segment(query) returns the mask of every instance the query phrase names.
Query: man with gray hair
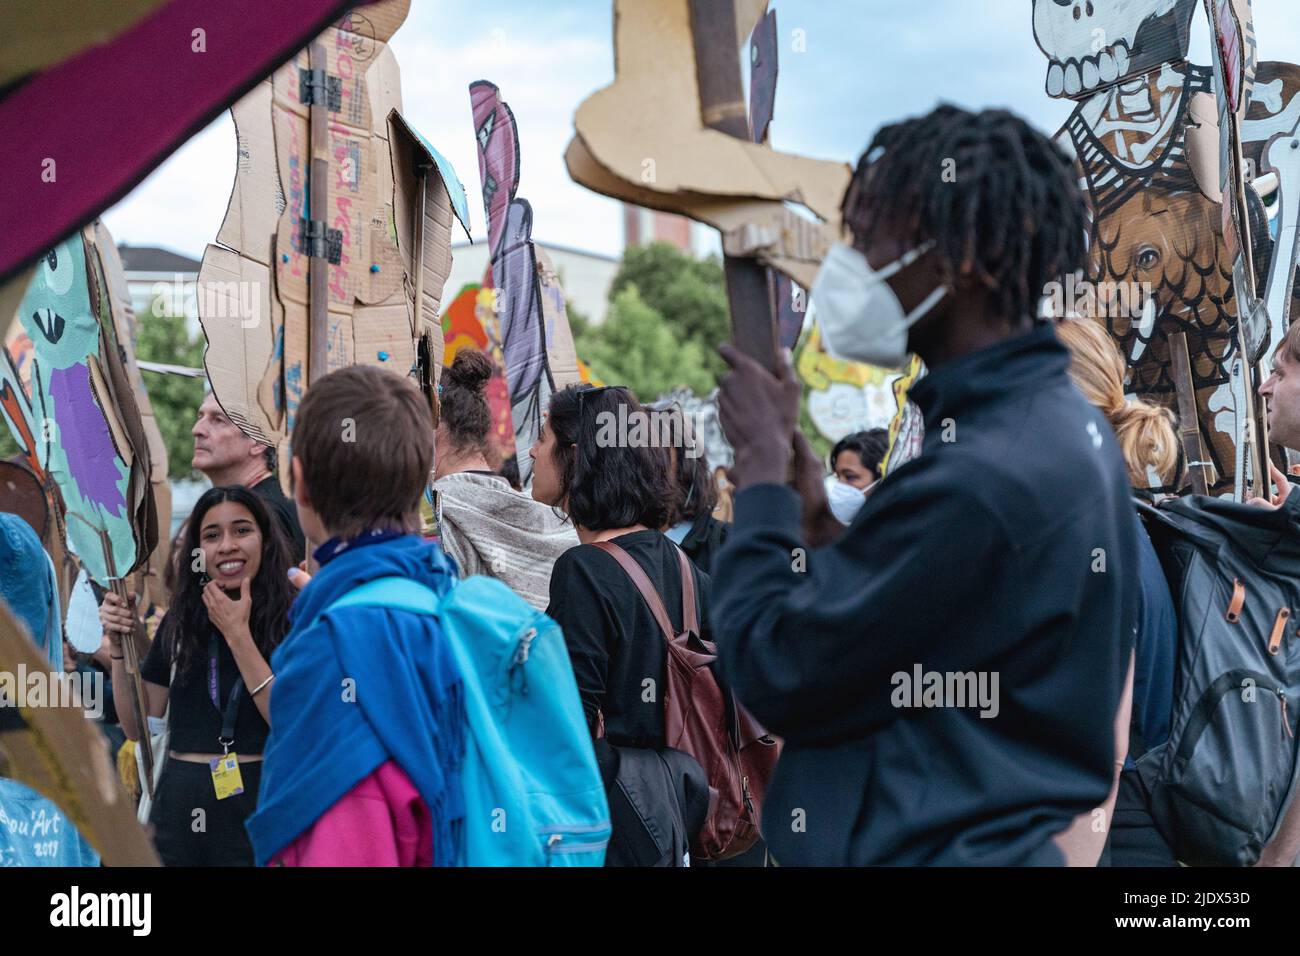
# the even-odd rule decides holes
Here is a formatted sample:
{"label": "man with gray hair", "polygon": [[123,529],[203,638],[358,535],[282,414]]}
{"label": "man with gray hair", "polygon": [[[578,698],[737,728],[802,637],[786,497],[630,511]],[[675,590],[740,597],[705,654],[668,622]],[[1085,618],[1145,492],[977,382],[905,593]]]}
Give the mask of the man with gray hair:
{"label": "man with gray hair", "polygon": [[275,475],[275,449],[247,437],[225,413],[210,390],[200,407],[192,433],[195,443],[191,466],[201,472],[216,486],[241,485],[258,494],[278,518],[285,533],[292,543],[296,555],[300,557],[305,554],[305,540],[293,503],[285,496]]}

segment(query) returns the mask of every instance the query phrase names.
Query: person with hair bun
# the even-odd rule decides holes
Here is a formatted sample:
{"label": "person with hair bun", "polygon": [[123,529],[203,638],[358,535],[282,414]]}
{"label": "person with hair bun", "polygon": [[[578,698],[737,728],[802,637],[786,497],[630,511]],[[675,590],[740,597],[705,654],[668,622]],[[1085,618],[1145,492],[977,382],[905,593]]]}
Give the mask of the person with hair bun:
{"label": "person with hair bun", "polygon": [[[1144,530],[1138,536],[1139,565],[1138,584],[1139,597],[1133,675],[1130,687],[1131,714],[1117,723],[1117,759],[1127,751],[1118,780],[1118,794],[1112,791],[1113,820],[1109,829],[1109,864],[1116,866],[1175,866],[1174,855],[1152,823],[1147,798],[1133,761],[1168,738],[1171,719],[1177,628],[1175,607],[1156,552]],[[1179,466],[1178,442],[1172,414],[1158,405],[1124,396],[1124,359],[1100,323],[1084,319],[1069,319],[1056,323],[1057,335],[1070,353],[1069,375],[1084,397],[1104,414],[1114,430],[1136,495],[1148,495],[1151,488],[1170,488],[1177,482]],[[1100,834],[1092,835],[1091,815],[1084,815],[1068,833],[1080,838],[1078,845],[1088,844],[1094,857],[1102,853]]]}
{"label": "person with hair bun", "polygon": [[493,371],[490,359],[479,350],[460,349],[451,366],[443,371],[439,422],[435,438],[435,482],[440,540],[445,551],[457,564],[463,577],[480,574],[498,578],[540,611],[548,605],[552,567],[559,556],[579,543],[575,531],[549,508],[517,490],[491,466],[487,457],[492,418],[484,391]]}

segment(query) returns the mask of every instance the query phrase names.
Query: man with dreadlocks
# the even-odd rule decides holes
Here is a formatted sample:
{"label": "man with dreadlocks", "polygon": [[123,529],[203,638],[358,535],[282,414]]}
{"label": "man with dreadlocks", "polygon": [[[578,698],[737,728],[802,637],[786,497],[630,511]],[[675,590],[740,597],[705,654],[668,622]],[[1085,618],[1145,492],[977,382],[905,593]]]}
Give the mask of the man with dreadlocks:
{"label": "man with dreadlocks", "polygon": [[812,292],[827,343],[845,358],[898,365],[911,350],[932,370],[910,392],[925,417],[923,453],[885,478],[846,530],[828,513],[819,463],[797,430],[799,387],[786,360],[775,376],[731,346],[722,350],[733,371],[721,387],[720,416],[735,450],[735,523],[716,561],[713,619],[723,673],[747,708],[786,744],[763,807],[762,829],[776,861],[787,864],[1059,865],[1064,859],[1053,838],[1106,799],[1113,780],[1114,725],[1132,643],[1137,552],[1127,477],[1112,431],[1067,378],[1068,356],[1049,325],[1036,321],[1046,285],[1084,264],[1085,209],[1068,160],[1049,140],[1006,111],[971,113],[945,105],[927,116],[883,128],[860,161],[843,203],[853,243],[832,250]]}

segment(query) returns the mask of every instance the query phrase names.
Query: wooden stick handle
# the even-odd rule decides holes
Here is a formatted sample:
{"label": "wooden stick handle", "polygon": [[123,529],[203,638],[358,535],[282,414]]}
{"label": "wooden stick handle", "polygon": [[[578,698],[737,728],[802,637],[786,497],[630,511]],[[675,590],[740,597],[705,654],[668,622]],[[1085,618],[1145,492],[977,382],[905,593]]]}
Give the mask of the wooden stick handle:
{"label": "wooden stick handle", "polygon": [[[702,120],[705,126],[737,139],[751,140],[741,75],[739,50],[736,45],[735,9],[731,0],[690,0],[691,22]],[[766,270],[756,259],[724,256],[724,267],[732,325],[732,336],[736,346],[772,372],[776,370],[777,338],[776,313],[771,296]]]}

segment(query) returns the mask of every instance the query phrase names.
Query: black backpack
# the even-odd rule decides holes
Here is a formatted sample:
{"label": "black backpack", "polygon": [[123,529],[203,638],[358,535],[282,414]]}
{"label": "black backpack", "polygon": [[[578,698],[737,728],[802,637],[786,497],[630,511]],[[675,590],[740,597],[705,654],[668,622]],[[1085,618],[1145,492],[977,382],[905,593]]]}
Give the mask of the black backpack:
{"label": "black backpack", "polygon": [[1283,507],[1274,511],[1200,495],[1166,501],[1160,508],[1138,505],[1165,572],[1178,611],[1179,638],[1169,741],[1137,759],[1137,770],[1149,795],[1151,817],[1179,860],[1188,865],[1252,866],[1280,827],[1296,791],[1298,776],[1296,725],[1300,701],[1300,493],[1296,491]]}

